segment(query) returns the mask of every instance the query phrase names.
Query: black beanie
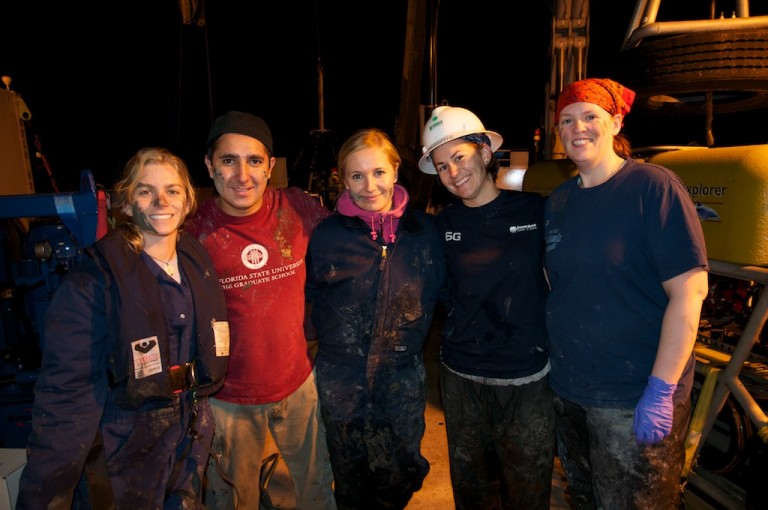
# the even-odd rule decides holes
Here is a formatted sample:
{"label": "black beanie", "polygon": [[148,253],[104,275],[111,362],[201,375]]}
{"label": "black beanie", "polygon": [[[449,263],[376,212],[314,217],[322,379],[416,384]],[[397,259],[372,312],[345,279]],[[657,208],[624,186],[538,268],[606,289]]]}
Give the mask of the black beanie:
{"label": "black beanie", "polygon": [[263,143],[272,157],[273,153],[273,144],[271,131],[265,121],[261,118],[249,113],[237,111],[230,111],[216,119],[209,132],[207,141],[208,147],[223,134],[232,133],[242,134],[256,139]]}

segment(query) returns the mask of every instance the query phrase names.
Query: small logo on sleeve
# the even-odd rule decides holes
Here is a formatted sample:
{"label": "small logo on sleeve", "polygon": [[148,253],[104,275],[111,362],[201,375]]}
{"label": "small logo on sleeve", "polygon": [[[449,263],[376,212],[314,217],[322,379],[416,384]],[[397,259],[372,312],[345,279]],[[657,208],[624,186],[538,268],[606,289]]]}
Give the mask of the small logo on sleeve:
{"label": "small logo on sleeve", "polygon": [[520,225],[516,225],[510,226],[509,231],[514,234],[515,233],[529,231],[537,230],[537,224],[533,223],[534,224]]}

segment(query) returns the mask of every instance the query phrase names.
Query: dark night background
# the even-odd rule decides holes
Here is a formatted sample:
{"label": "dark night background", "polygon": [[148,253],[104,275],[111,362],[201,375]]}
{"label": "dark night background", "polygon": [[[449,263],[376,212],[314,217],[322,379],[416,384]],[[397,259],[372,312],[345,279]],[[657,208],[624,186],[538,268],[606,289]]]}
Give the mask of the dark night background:
{"label": "dark night background", "polygon": [[[129,2],[48,2],[30,0],[7,2],[0,18],[0,74],[12,77],[11,89],[21,96],[32,114],[28,129],[38,140],[61,191],[77,189],[81,169],[92,169],[97,182],[109,188],[124,163],[137,148],[150,145],[168,146],[184,158],[199,185],[210,185],[203,163],[207,130],[214,117],[231,109],[250,111],[265,118],[274,132],[276,155],[287,157],[289,172],[301,154],[311,149],[311,132],[320,128],[318,89],[318,57],[324,71],[324,127],[339,143],[357,128],[377,126],[393,135],[399,107],[408,0],[388,0],[384,2],[207,0],[205,27],[183,23],[178,0],[136,0]],[[552,27],[550,1],[511,2],[442,0],[438,13],[436,100],[474,110],[487,127],[504,135],[504,149],[530,148],[534,129],[543,124]],[[591,0],[588,76],[611,76],[635,4],[629,1]],[[693,120],[690,129],[673,128],[665,119],[633,120],[631,114],[626,126],[634,145],[704,143],[702,120]],[[747,129],[742,117],[734,117],[737,128],[727,130],[726,137]],[[429,103],[429,72],[425,68],[422,103]],[[37,181],[44,170],[33,155],[32,165]],[[706,19],[708,1],[702,4],[694,19]]]}

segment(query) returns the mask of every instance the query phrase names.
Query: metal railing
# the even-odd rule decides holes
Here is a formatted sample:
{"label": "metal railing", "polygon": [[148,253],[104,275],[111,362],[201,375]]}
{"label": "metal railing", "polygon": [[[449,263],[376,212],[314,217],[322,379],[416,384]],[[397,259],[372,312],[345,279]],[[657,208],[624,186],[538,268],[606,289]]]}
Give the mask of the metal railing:
{"label": "metal railing", "polygon": [[630,24],[622,46],[622,50],[638,46],[644,38],[700,32],[707,32],[723,30],[755,29],[768,28],[768,16],[761,16],[749,17],[749,0],[737,0],[732,17],[717,16],[715,12],[711,12],[711,19],[697,20],[667,21],[656,22],[661,0],[637,0]]}

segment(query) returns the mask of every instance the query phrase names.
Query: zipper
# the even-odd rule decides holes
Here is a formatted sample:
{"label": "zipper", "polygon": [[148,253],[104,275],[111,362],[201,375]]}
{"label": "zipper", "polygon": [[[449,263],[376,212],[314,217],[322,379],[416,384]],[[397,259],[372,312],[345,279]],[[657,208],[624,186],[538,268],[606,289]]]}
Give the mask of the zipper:
{"label": "zipper", "polygon": [[386,263],[387,255],[387,245],[385,244],[381,246],[381,258],[379,268],[380,271],[383,271]]}

